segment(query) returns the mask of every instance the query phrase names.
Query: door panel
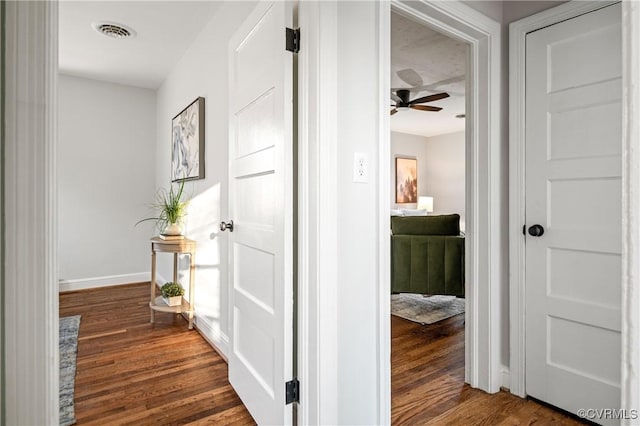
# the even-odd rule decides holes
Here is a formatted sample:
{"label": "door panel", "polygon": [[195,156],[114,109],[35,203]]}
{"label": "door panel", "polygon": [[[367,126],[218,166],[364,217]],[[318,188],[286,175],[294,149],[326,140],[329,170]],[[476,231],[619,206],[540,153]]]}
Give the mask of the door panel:
{"label": "door panel", "polygon": [[575,413],[581,408],[620,408],[621,252],[621,8],[618,4],[527,34],[526,76],[526,225],[542,224],[546,232],[540,237],[526,236],[526,390],[529,395]]}
{"label": "door panel", "polygon": [[229,380],[258,424],[292,424],[292,407],[285,405],[285,382],[292,379],[293,331],[293,251],[292,190],[293,186],[292,91],[292,54],[285,51],[285,28],[292,25],[292,5],[284,2],[261,2],[230,41],[229,52],[229,160],[229,200],[230,218],[234,220],[234,229],[230,235],[230,256],[231,349],[229,357]]}

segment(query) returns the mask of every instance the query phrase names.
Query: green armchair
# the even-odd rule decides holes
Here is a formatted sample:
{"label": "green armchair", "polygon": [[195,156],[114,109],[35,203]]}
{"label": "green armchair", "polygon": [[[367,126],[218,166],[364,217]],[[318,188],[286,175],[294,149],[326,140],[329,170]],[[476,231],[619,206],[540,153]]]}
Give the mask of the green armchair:
{"label": "green armchair", "polygon": [[414,293],[434,295],[449,295],[464,297],[465,281],[465,260],[464,237],[460,233],[460,216],[456,214],[436,216],[391,216],[391,293]]}

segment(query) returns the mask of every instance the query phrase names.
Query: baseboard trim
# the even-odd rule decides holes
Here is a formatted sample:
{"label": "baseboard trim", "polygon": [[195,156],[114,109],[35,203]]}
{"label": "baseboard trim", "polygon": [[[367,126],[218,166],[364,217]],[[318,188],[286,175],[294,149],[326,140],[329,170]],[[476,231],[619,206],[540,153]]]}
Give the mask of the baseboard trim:
{"label": "baseboard trim", "polygon": [[223,348],[228,348],[229,344],[228,336],[224,335],[225,334],[219,332],[215,332],[211,326],[204,321],[199,319],[197,316],[197,309],[196,312],[196,316],[194,321],[194,325],[196,329],[202,336],[223,359],[228,363],[228,359],[226,355],[226,351],[223,350]]}
{"label": "baseboard trim", "polygon": [[150,272],[138,272],[140,273],[125,274],[99,277],[85,278],[81,279],[63,280],[59,280],[59,292],[73,291],[86,289],[103,287],[150,281]]}
{"label": "baseboard trim", "polygon": [[507,390],[510,390],[511,386],[511,384],[510,369],[502,364],[501,369],[501,387]]}

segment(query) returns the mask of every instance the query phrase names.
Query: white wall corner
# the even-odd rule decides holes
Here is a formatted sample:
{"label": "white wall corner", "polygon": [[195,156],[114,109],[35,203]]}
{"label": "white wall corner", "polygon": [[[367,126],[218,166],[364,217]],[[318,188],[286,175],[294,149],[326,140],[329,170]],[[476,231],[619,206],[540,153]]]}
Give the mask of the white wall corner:
{"label": "white wall corner", "polygon": [[[78,279],[64,280],[59,280],[59,292],[74,291],[95,288],[112,286],[145,282],[150,282],[150,272],[137,272],[139,273],[124,274],[98,277],[94,277]],[[159,278],[157,281],[161,281]]]}

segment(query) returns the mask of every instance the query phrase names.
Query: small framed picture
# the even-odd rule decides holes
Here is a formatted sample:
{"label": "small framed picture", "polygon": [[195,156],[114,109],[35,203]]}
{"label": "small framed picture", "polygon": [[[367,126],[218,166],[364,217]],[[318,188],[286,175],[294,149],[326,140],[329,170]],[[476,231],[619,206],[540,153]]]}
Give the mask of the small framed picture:
{"label": "small framed picture", "polygon": [[203,179],[205,176],[204,157],[205,145],[204,147],[205,133],[205,98],[199,97],[191,103],[172,119],[172,131],[171,178],[172,182],[187,180]]}
{"label": "small framed picture", "polygon": [[417,193],[417,159],[413,158],[396,157],[396,204],[417,203],[418,198]]}

